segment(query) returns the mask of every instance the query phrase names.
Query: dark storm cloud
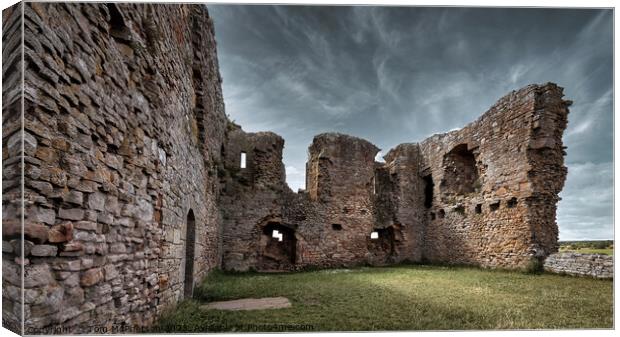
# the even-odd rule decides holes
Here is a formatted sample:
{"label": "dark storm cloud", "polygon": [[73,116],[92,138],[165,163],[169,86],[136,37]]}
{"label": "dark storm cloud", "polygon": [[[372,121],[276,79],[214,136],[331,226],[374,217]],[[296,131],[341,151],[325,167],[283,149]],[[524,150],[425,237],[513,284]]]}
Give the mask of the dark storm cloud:
{"label": "dark storm cloud", "polygon": [[286,142],[284,157],[289,185],[295,190],[304,185],[304,170],[308,146],[315,134],[330,131],[338,131],[367,139],[386,151],[400,143],[424,140],[429,135],[461,127],[475,119],[498,99],[511,91],[532,83],[556,82],[565,88],[566,97],[574,101],[564,139],[568,154],[566,158],[569,173],[558,212],[561,239],[611,238],[613,232],[612,109],[613,98],[612,75],[612,11],[581,9],[511,9],[356,7],[209,5],[209,10],[214,19],[227,113],[248,131],[271,130],[283,136]]}

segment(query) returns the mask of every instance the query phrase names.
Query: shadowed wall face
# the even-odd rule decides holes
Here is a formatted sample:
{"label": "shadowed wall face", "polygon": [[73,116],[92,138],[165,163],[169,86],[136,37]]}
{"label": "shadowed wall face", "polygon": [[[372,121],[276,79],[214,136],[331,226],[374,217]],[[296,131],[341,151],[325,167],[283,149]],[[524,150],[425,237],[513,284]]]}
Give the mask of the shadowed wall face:
{"label": "shadowed wall face", "polygon": [[[216,203],[219,190],[215,173],[226,130],[212,22],[203,5],[89,4],[25,3],[24,8],[24,30],[10,33],[24,39],[24,135],[19,134],[20,121],[11,104],[3,104],[4,174],[5,196],[18,191],[19,174],[7,174],[15,164],[24,161],[25,222],[23,227],[25,240],[20,242],[22,210],[15,207],[19,197],[3,201],[3,319],[19,323],[21,294],[20,269],[25,268],[27,299],[24,308],[26,329],[60,325],[71,329],[69,333],[89,332],[89,327],[115,324],[150,325],[160,312],[191,293],[192,286],[219,264],[219,213]],[[10,76],[4,78],[3,88],[21,86]],[[14,146],[21,138],[29,144],[23,152]],[[19,58],[20,43],[9,49],[17,53],[11,61]],[[23,245],[29,248],[22,253],[12,248]],[[15,16],[6,10],[2,15]]]}

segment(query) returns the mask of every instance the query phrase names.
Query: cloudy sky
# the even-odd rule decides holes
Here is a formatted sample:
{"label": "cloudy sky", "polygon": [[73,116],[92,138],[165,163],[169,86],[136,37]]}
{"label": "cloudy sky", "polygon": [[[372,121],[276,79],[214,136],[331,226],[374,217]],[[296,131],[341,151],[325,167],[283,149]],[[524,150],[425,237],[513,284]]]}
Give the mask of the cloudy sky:
{"label": "cloudy sky", "polygon": [[569,126],[564,135],[569,173],[558,211],[561,240],[613,238],[613,111],[613,52],[612,48],[613,14],[611,10],[567,9],[492,9],[470,8],[267,6],[209,5],[209,11],[214,19],[226,112],[247,131],[274,131],[285,139],[284,159],[289,186],[294,190],[303,188],[307,150],[314,135],[324,132],[335,131],[365,138],[386,152],[399,143],[420,141],[433,134],[461,127],[474,120],[497,100],[509,92],[531,83],[554,82],[565,88],[566,98],[574,101],[569,117]]}

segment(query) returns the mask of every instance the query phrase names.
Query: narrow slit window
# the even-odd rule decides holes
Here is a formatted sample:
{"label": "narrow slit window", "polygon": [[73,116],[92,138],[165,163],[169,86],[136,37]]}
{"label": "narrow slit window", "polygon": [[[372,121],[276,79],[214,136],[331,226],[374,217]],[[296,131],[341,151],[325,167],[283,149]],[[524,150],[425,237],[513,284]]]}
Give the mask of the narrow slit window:
{"label": "narrow slit window", "polygon": [[377,194],[376,193],[376,178],[373,177],[372,181],[373,191],[373,195]]}
{"label": "narrow slit window", "polygon": [[372,233],[371,231],[370,238],[374,240],[374,239],[378,239],[379,237],[379,233],[377,231],[373,231]]}
{"label": "narrow slit window", "polygon": [[241,152],[240,161],[240,168],[244,169],[245,167],[246,169],[246,152]]}

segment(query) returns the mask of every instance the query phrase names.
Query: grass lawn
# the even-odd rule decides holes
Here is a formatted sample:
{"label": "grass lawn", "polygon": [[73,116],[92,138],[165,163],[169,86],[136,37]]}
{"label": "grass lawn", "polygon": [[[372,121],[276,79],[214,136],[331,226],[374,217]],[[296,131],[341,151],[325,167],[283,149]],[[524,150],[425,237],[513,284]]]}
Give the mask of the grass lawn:
{"label": "grass lawn", "polygon": [[613,255],[613,248],[600,249],[590,248],[581,248],[577,249],[560,249],[561,252],[573,252],[587,254],[596,254]]}
{"label": "grass lawn", "polygon": [[[536,275],[516,272],[482,270],[474,268],[416,265],[373,268],[366,267],[350,269],[314,271],[285,274],[262,274],[254,273],[232,274],[213,272],[195,292],[195,298],[181,303],[176,309],[163,315],[157,328],[165,331],[194,332],[221,331],[316,331],[390,330],[511,329],[611,328],[613,323],[613,281],[545,274]],[[249,311],[204,310],[200,306],[208,301],[282,296],[289,298],[293,304],[292,308]]]}

